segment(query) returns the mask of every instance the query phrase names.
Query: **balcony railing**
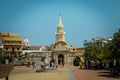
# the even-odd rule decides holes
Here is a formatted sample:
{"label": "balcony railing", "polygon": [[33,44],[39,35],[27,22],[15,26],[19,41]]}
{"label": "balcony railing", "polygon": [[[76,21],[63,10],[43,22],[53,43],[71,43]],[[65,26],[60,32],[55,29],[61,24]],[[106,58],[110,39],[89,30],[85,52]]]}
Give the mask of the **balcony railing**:
{"label": "balcony railing", "polygon": [[4,43],[4,45],[23,45],[20,43]]}

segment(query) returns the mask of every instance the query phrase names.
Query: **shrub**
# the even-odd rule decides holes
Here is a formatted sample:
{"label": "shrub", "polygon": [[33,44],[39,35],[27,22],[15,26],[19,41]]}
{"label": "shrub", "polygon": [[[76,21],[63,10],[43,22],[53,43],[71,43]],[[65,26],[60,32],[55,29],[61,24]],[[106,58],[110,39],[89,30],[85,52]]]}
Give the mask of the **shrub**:
{"label": "shrub", "polygon": [[75,66],[79,66],[80,58],[79,57],[75,57],[75,59],[73,61],[73,65]]}

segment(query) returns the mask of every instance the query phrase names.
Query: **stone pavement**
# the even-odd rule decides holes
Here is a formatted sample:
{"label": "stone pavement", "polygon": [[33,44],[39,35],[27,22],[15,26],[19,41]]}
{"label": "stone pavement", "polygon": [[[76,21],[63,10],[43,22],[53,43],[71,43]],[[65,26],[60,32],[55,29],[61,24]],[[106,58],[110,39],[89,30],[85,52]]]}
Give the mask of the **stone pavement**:
{"label": "stone pavement", "polygon": [[[56,71],[46,72],[42,72],[36,73],[35,70],[38,69],[39,69],[39,67],[34,70],[32,68],[28,68],[25,66],[20,67],[22,66],[15,66],[14,70],[12,71],[9,77],[9,80],[120,80],[120,78],[114,78],[107,76],[109,75],[108,71],[102,70],[89,70],[79,69],[79,67],[74,67],[66,66],[63,68],[58,68],[58,70]],[[5,80],[4,78],[2,79],[0,79],[1,80]]]}
{"label": "stone pavement", "polygon": [[[36,68],[34,71],[32,68],[28,68],[24,66],[22,67],[18,66],[16,67],[15,67],[13,71],[11,73],[9,77],[9,80],[76,80],[73,74],[72,75],[72,71],[70,69],[62,68],[57,69],[59,70],[48,72],[34,72],[38,69],[40,68]],[[5,78],[1,79],[0,80],[5,80]]]}
{"label": "stone pavement", "polygon": [[109,75],[109,71],[107,70],[87,70],[76,68],[72,68],[72,71],[76,78],[76,80],[120,80],[120,76],[116,77],[110,77]]}

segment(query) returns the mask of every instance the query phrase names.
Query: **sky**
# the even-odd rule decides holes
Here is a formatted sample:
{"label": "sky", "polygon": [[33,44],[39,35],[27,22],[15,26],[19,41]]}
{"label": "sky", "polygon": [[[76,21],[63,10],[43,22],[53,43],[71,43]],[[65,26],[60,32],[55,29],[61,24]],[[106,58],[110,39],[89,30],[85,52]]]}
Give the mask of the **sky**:
{"label": "sky", "polygon": [[23,40],[27,35],[31,46],[32,45],[37,45],[48,46],[53,43],[55,42],[55,33],[57,28],[59,13],[61,13],[62,22],[64,27],[64,31],[66,32],[66,40],[68,44],[69,45],[73,45],[77,47],[83,47],[83,43],[85,39],[86,40],[90,41],[92,38],[105,36],[108,37],[112,37],[114,32],[116,32],[120,26],[120,0],[0,0],[0,32],[8,32],[18,34],[20,34]]}

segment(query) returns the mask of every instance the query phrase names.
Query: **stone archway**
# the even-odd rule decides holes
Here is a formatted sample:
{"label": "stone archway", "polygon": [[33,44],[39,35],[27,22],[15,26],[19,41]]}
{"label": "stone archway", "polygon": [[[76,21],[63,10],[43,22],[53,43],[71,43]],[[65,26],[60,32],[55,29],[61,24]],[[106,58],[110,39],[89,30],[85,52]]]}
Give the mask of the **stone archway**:
{"label": "stone archway", "polygon": [[62,62],[62,65],[64,65],[64,55],[63,54],[59,54],[58,57],[58,64],[59,66]]}

